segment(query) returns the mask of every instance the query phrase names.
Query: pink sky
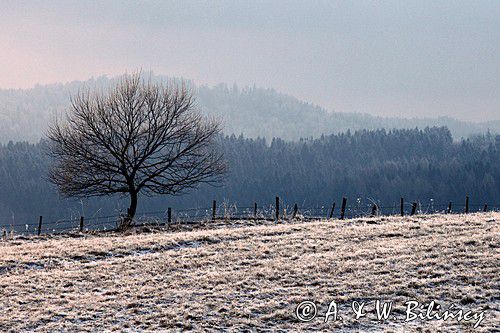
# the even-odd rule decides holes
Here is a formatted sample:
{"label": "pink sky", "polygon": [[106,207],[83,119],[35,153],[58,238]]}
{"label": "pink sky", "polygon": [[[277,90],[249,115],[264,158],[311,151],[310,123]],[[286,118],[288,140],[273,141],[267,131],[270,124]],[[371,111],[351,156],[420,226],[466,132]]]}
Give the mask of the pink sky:
{"label": "pink sky", "polygon": [[240,1],[201,2],[197,1],[157,1],[145,2],[109,1],[71,1],[23,2],[6,0],[0,4],[0,74],[0,88],[26,88],[38,84],[83,80],[105,74],[114,75],[141,69],[161,74],[191,79],[200,84],[233,83],[273,88],[336,111],[347,112],[362,112],[385,116],[451,116],[466,120],[500,119],[500,3],[483,1],[460,4],[452,1],[404,3],[398,1],[372,2],[317,2],[312,5],[305,2],[264,1],[259,3]]}

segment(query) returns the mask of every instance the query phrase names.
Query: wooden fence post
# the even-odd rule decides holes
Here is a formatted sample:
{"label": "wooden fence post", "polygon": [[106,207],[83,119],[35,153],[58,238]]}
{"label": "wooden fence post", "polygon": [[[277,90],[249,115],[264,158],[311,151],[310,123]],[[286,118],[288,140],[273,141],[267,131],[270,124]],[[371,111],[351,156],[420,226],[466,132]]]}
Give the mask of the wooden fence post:
{"label": "wooden fence post", "polygon": [[450,200],[448,207],[447,213],[450,214],[452,213],[452,203]]}
{"label": "wooden fence post", "polygon": [[212,221],[215,221],[216,219],[216,200],[213,200],[212,207]]}
{"label": "wooden fence post", "polygon": [[257,217],[257,204],[255,201],[254,206],[254,219],[258,218]]}
{"label": "wooden fence post", "polygon": [[292,219],[295,219],[298,212],[298,206],[296,202],[294,205],[292,217]]}
{"label": "wooden fence post", "polygon": [[341,210],[341,214],[340,219],[343,220],[345,216],[345,211],[347,202],[347,198],[343,197],[342,202]]}
{"label": "wooden fence post", "polygon": [[337,203],[333,202],[330,213],[329,218],[330,219],[334,218],[333,217],[334,212],[336,204]]}
{"label": "wooden fence post", "polygon": [[415,215],[417,207],[417,202],[413,202],[412,207],[411,215],[413,215],[411,216]]}
{"label": "wooden fence post", "polygon": [[82,232],[83,232],[84,224],[84,218],[82,215],[80,218],[79,231]]}
{"label": "wooden fence post", "polygon": [[401,197],[400,202],[400,214],[403,218],[404,214],[404,199],[405,198]]}
{"label": "wooden fence post", "polygon": [[376,204],[373,204],[371,214],[372,218],[373,217],[377,215],[377,209],[378,211],[377,206]]}
{"label": "wooden fence post", "polygon": [[168,207],[167,212],[167,224],[170,225],[171,223],[171,207]]}
{"label": "wooden fence post", "polygon": [[38,236],[40,236],[41,232],[42,225],[42,221],[43,217],[41,216],[39,216],[38,230],[37,231]]}
{"label": "wooden fence post", "polygon": [[466,214],[470,213],[469,212],[469,196],[466,196],[465,211]]}
{"label": "wooden fence post", "polygon": [[483,209],[483,212],[487,212],[488,210],[488,205],[486,202]]}
{"label": "wooden fence post", "polygon": [[279,221],[280,213],[279,215],[279,210],[280,200],[278,196],[276,196],[275,211],[275,217],[277,222]]}

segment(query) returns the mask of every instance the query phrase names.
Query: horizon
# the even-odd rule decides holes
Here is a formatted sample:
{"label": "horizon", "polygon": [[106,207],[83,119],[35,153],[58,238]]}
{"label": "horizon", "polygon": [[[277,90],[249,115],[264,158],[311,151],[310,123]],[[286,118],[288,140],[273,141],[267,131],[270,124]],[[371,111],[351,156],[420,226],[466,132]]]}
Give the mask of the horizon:
{"label": "horizon", "polygon": [[[264,87],[253,84],[254,85],[240,85],[237,83],[233,83],[221,82],[213,84],[200,84],[189,78],[179,77],[175,77],[165,74],[150,72],[151,75],[157,77],[164,77],[168,79],[183,80],[186,82],[192,82],[197,87],[205,87],[209,89],[213,89],[222,85],[228,88],[235,86],[240,90],[242,90],[255,87],[256,89],[271,90],[277,94],[287,96],[312,106],[320,108],[330,114],[336,113],[366,115],[386,119],[394,119],[409,120],[413,119],[417,120],[436,119],[443,119],[450,118],[462,122],[480,124],[495,122],[500,122],[500,117],[487,120],[468,120],[448,115],[430,116],[425,116],[421,117],[417,116],[402,116],[378,115],[367,112],[358,112],[354,111],[350,112],[338,111],[329,109],[324,106],[308,101],[278,90],[272,87]],[[6,88],[0,87],[0,90],[9,91],[27,91],[35,89],[38,87],[48,87],[60,85],[85,84],[89,81],[96,80],[103,78],[110,80],[116,79],[124,74],[113,75],[105,74],[95,76],[91,76],[86,79],[76,79],[65,81],[41,83],[36,83],[32,86],[20,88]]]}

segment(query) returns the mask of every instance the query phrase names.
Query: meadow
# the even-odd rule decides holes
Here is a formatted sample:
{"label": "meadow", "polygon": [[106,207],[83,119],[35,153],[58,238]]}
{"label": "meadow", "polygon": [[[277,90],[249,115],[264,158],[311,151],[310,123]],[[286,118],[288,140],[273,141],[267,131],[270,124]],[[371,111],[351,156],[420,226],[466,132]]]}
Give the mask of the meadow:
{"label": "meadow", "polygon": [[[110,233],[59,235],[8,238],[0,241],[0,331],[8,332],[31,331],[39,332],[170,331],[232,331],[236,332],[337,331],[390,331],[394,332],[457,331],[492,332],[500,323],[499,298],[500,274],[500,213],[491,212],[465,215],[429,215],[398,217],[381,217],[310,222],[258,223],[247,221],[214,228],[209,226],[190,230],[135,230],[124,234]],[[404,301],[415,300],[425,304],[434,300],[444,309],[455,303],[458,308],[475,312],[484,311],[484,319],[476,329],[473,321],[414,320],[406,323]],[[297,319],[296,308],[298,304],[310,300],[317,305],[318,317],[305,323]],[[378,321],[372,311],[375,300],[394,301],[394,309],[389,320]],[[342,320],[324,322],[324,315],[332,301],[336,302]],[[353,301],[366,303],[367,315],[356,320],[350,307]]]}

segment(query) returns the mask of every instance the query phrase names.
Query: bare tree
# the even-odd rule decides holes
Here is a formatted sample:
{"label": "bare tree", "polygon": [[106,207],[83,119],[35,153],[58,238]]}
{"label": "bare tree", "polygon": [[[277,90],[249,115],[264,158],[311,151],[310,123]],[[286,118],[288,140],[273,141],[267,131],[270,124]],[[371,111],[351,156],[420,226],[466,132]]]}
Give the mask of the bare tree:
{"label": "bare tree", "polygon": [[80,93],[71,100],[71,108],[63,121],[54,121],[49,130],[50,154],[55,161],[49,172],[49,178],[65,197],[86,197],[122,194],[130,196],[130,204],[126,218],[121,221],[121,229],[131,227],[136,213],[139,193],[150,195],[178,195],[203,183],[213,184],[222,180],[225,169],[223,157],[218,151],[214,140],[221,129],[220,122],[203,117],[195,108],[193,95],[183,82],[181,85],[172,84],[164,86],[147,81],[138,74],[123,76],[116,86],[108,92],[88,92]]}

